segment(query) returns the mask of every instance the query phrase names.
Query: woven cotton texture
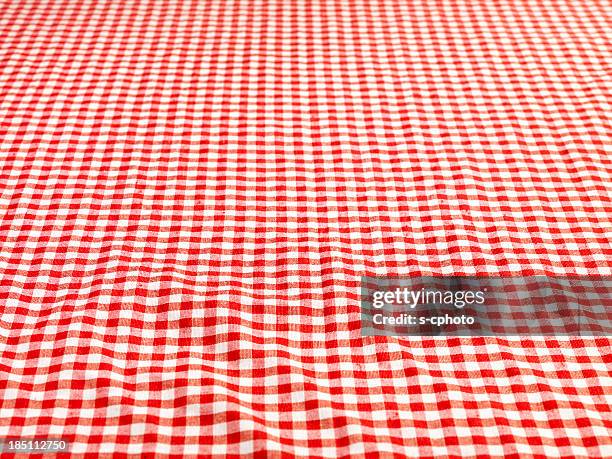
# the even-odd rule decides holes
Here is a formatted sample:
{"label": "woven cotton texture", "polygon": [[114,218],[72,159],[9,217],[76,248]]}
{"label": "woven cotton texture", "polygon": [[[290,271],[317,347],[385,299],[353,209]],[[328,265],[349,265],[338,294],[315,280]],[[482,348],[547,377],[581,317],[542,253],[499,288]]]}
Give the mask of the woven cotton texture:
{"label": "woven cotton texture", "polygon": [[612,456],[612,348],[607,337],[425,338],[361,337],[359,285],[361,275],[612,275],[612,161],[612,3],[602,0],[468,0],[446,1],[358,0],[216,0],[68,1],[4,0],[0,10],[0,437],[66,439],[73,457],[245,457],[534,457],[595,458]]}

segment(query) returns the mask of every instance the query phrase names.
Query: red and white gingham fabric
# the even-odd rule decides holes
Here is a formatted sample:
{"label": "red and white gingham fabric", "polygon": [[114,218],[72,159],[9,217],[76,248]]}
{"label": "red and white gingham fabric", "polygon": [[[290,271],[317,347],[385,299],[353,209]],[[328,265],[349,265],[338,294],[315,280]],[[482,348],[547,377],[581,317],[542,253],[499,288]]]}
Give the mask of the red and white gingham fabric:
{"label": "red and white gingham fabric", "polygon": [[62,438],[71,442],[71,456],[310,457],[612,457],[612,350],[609,338],[422,338],[361,337],[358,281],[361,275],[611,275],[612,5],[608,0],[343,0],[107,0],[1,0],[0,11],[0,437]]}

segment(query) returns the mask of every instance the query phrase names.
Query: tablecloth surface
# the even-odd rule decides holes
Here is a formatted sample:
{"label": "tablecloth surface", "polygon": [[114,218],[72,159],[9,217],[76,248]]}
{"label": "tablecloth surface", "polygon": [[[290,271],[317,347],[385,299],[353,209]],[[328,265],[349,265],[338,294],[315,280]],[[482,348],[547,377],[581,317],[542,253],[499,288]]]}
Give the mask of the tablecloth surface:
{"label": "tablecloth surface", "polygon": [[2,0],[0,14],[0,437],[68,439],[72,457],[381,457],[612,457],[611,345],[608,337],[362,337],[360,329],[359,276],[471,275],[611,275],[612,4],[605,0],[309,0],[107,0]]}

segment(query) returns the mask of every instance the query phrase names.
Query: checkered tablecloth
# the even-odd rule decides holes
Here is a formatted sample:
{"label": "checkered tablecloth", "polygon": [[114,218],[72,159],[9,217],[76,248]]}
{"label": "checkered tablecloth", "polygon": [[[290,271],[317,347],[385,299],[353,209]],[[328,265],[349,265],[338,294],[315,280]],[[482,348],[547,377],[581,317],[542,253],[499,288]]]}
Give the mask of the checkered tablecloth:
{"label": "checkered tablecloth", "polygon": [[361,337],[359,285],[361,275],[610,275],[612,271],[612,69],[612,4],[606,0],[64,0],[0,0],[0,437],[67,439],[73,457],[339,457],[612,457],[612,349],[608,338],[550,337],[461,338]]}

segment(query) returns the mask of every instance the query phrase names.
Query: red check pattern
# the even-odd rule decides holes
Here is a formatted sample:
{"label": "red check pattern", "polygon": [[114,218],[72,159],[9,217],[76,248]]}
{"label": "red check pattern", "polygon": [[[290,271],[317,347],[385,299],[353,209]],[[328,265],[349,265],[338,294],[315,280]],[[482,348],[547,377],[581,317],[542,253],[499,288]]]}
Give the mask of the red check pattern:
{"label": "red check pattern", "polygon": [[70,441],[72,457],[396,457],[612,457],[611,347],[609,338],[422,338],[361,337],[359,318],[360,275],[611,275],[612,5],[606,0],[470,0],[413,2],[397,0],[107,0],[0,0],[0,437],[61,438]]}

